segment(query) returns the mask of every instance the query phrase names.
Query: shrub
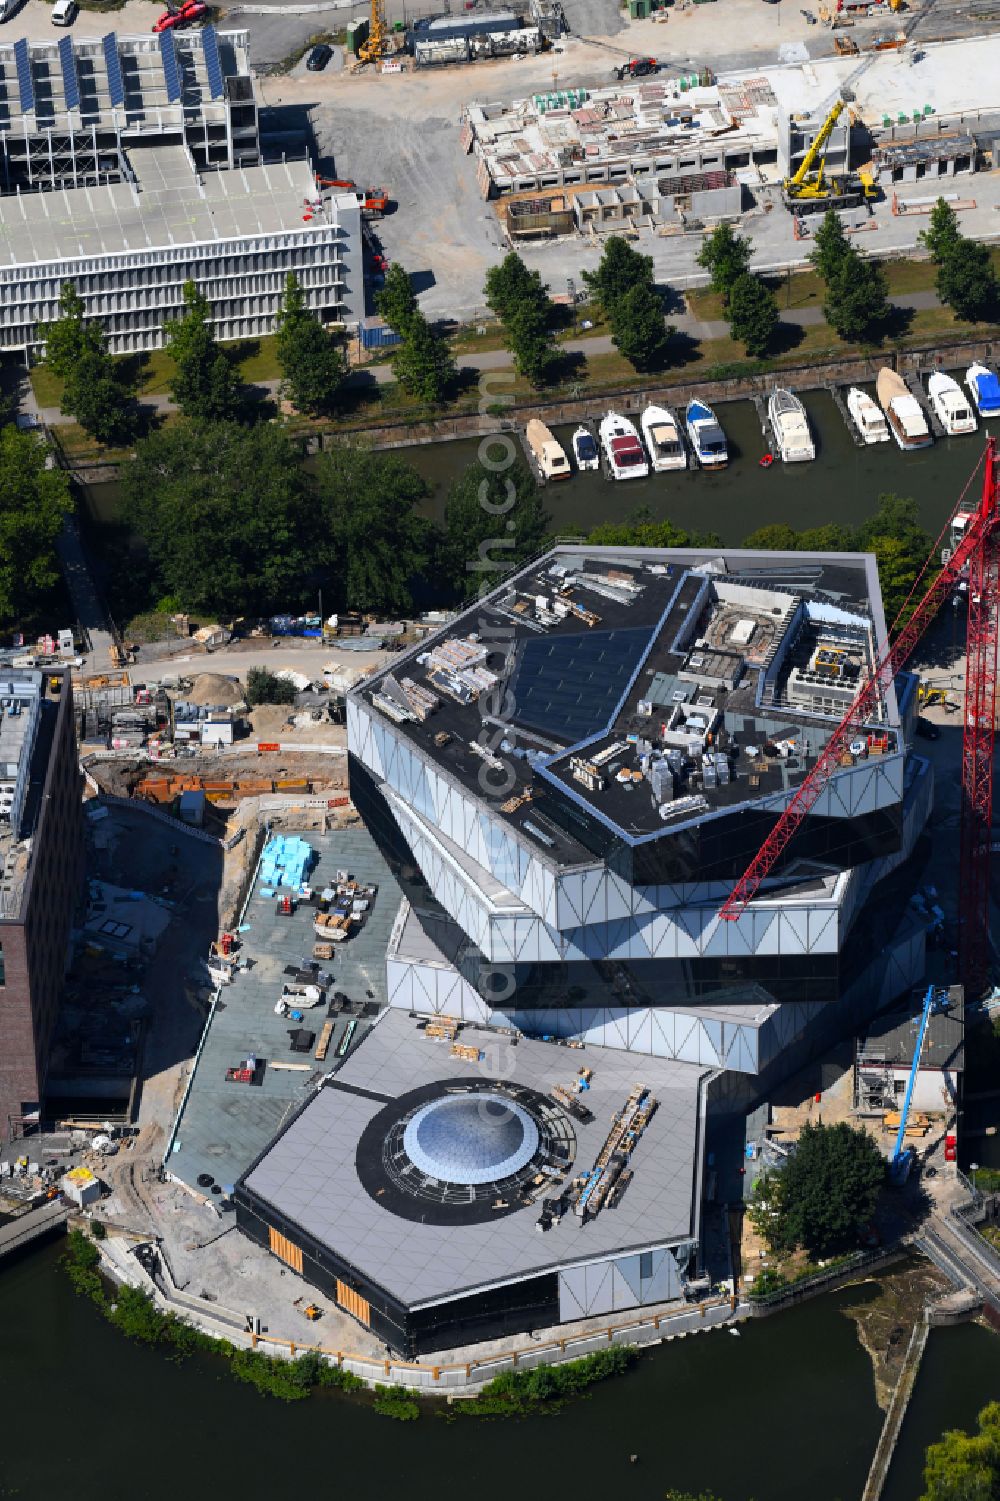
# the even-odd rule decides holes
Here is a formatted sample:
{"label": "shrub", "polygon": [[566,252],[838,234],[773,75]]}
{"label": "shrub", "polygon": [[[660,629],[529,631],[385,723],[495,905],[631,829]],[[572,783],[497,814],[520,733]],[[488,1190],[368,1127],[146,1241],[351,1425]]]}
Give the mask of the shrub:
{"label": "shrub", "polygon": [[259,667],[251,667],[247,674],[246,700],[251,707],[262,704],[275,705],[288,705],[293,703],[296,696],[296,688],[291,680],[279,677],[267,668]]}
{"label": "shrub", "polygon": [[413,1421],[420,1417],[420,1409],[418,1403],[400,1390],[383,1385],[376,1385],[375,1391],[374,1409],[378,1414],[400,1421]]}

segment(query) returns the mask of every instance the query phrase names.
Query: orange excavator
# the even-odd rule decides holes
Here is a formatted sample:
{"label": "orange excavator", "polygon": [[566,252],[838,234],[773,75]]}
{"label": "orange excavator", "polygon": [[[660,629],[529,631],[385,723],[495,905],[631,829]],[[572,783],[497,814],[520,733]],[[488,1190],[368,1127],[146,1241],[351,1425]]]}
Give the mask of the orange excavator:
{"label": "orange excavator", "polygon": [[388,210],[390,199],[387,190],[381,187],[377,188],[361,189],[351,180],[340,180],[317,176],[316,180],[318,188],[332,188],[355,193],[361,208],[363,216],[370,218],[379,218]]}

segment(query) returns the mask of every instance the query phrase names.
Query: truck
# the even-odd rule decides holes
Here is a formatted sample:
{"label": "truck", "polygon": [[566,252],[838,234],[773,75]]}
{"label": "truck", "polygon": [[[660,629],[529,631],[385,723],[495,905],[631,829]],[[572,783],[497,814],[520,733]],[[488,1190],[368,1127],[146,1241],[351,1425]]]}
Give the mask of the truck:
{"label": "truck", "polygon": [[634,58],[613,69],[614,76],[619,80],[639,78],[656,74],[660,69],[660,64],[656,58]]}

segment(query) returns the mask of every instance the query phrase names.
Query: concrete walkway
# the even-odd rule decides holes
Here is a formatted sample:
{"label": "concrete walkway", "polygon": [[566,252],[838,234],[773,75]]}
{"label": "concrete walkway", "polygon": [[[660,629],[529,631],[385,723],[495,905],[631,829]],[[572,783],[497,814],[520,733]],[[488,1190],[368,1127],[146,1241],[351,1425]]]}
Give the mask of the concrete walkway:
{"label": "concrete walkway", "polygon": [[[717,340],[728,337],[729,327],[725,320],[702,320],[689,311],[670,314],[667,320],[677,331],[699,341]],[[513,358],[507,349],[465,353],[455,357],[458,370],[488,371],[512,368]],[[611,335],[602,334],[565,341],[557,346],[561,352],[586,356],[613,353],[615,348]],[[388,385],[394,381],[391,364],[381,363],[358,367],[348,378],[348,384],[359,385],[367,384]],[[781,322],[795,326],[812,327],[824,323],[822,308],[817,306],[780,309]],[[917,311],[941,306],[937,294],[930,289],[897,296],[892,302],[895,307]],[[57,407],[37,407],[28,383],[28,395],[22,403],[22,409],[34,411],[47,426],[58,426],[74,420],[63,415]],[[176,410],[169,396],[161,393],[141,397],[141,405],[163,414]],[[276,399],[280,382],[275,379],[254,384],[253,389],[272,399]]]}

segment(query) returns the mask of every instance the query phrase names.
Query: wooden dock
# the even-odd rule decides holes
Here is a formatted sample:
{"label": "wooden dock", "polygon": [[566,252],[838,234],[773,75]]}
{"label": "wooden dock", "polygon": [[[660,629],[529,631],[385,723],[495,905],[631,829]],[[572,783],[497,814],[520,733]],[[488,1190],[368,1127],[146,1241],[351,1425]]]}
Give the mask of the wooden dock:
{"label": "wooden dock", "polygon": [[944,428],[931,406],[921,379],[919,375],[909,374],[904,377],[907,387],[919,404],[927,419],[930,429],[935,439],[944,439],[947,435]]}
{"label": "wooden dock", "polygon": [[844,421],[856,447],[862,448],[866,446],[863,438],[858,430],[847,406],[842,387],[836,384],[830,384],[827,389]]}
{"label": "wooden dock", "polygon": [[773,458],[777,458],[776,440],[768,413],[766,400],[763,395],[757,394],[752,399],[761,427],[761,432],[768,452]]}

